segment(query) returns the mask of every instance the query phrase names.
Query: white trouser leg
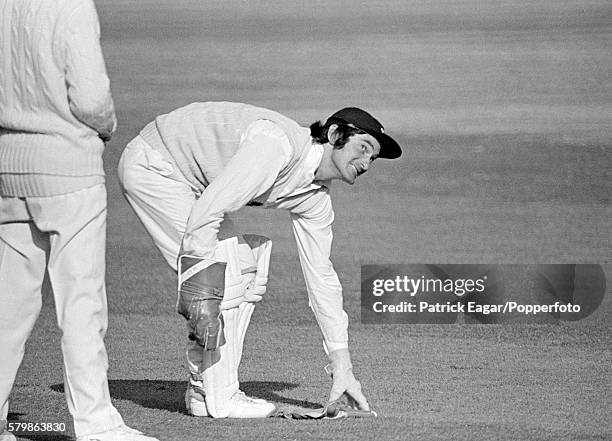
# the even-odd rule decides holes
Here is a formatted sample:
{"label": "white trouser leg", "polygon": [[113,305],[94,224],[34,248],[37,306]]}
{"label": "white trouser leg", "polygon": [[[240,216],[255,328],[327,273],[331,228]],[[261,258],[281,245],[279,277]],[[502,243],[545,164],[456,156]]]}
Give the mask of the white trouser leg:
{"label": "white trouser leg", "polygon": [[[25,201],[14,198],[0,198],[0,355],[0,433],[8,414],[8,399],[14,383],[18,369],[24,355],[25,346],[41,309],[42,301],[41,290],[45,271],[48,243],[42,233],[29,221]],[[14,212],[18,210],[24,212],[21,220],[8,223],[1,223],[9,220],[8,211]]]}
{"label": "white trouser leg", "polygon": [[126,198],[168,264],[176,271],[179,252],[182,239],[184,235],[188,218],[196,198],[194,190],[177,169],[157,151],[151,148],[142,137],[138,136],[128,144],[121,157],[118,169],[118,175],[124,191]]}
{"label": "white trouser leg", "polygon": [[70,194],[41,198],[26,198],[27,207],[33,224],[48,242],[47,268],[56,306],[58,325],[62,332],[61,342],[64,359],[65,392],[69,410],[73,417],[76,436],[80,436],[110,430],[123,424],[123,420],[111,403],[107,379],[108,359],[103,339],[107,328],[107,310],[105,284],[106,193],[104,185],[99,185]]}
{"label": "white trouser leg", "polygon": [[[254,303],[242,303],[237,306],[221,311],[224,320],[225,344],[214,350],[206,350],[196,343],[189,341],[187,351],[187,359],[191,374],[191,378],[194,383],[202,387],[206,395],[206,405],[210,416],[224,418],[228,416],[229,409],[227,405],[229,400],[239,389],[238,369],[241,361],[244,340],[254,307]],[[252,280],[252,273],[247,280]]]}
{"label": "white trouser leg", "polygon": [[[248,323],[241,323],[240,306],[244,301],[244,295],[247,288],[254,278],[256,263],[251,249],[241,238],[233,237],[219,242],[214,256],[227,263],[225,277],[225,292],[221,307],[224,324],[225,344],[214,350],[206,350],[196,344],[189,344],[187,353],[192,379],[201,381],[203,389],[206,395],[206,404],[209,414],[214,417],[222,418],[227,417],[230,411],[228,407],[229,399],[239,390],[238,369],[242,352],[243,339],[238,330],[248,326]],[[242,274],[243,269],[251,272]]]}
{"label": "white trouser leg", "polygon": [[[62,331],[62,348],[64,359],[65,391],[69,409],[74,419],[76,436],[106,431],[124,423],[111,402],[107,379],[108,359],[103,339],[106,333],[108,319],[105,280],[106,214],[106,189],[102,184],[82,191],[63,196],[62,204],[45,199],[37,200],[42,214],[45,210],[49,214],[37,222],[41,229],[55,232],[50,235],[50,252],[48,264],[49,277],[54,294],[58,325]],[[66,211],[57,209],[63,205]]]}
{"label": "white trouser leg", "polygon": [[[213,351],[207,351],[193,342],[188,345],[187,354],[192,381],[202,382],[201,386],[206,394],[206,404],[209,415],[218,418],[227,417],[230,412],[229,399],[239,390],[238,370],[242,357],[244,340],[255,306],[265,292],[272,244],[270,240],[261,236],[245,235],[243,240],[229,239],[220,243],[226,246],[217,250],[217,254],[223,257],[228,263],[226,275],[226,296],[222,304],[226,344]],[[238,275],[241,268],[253,271]],[[240,283],[235,283],[238,278]]]}

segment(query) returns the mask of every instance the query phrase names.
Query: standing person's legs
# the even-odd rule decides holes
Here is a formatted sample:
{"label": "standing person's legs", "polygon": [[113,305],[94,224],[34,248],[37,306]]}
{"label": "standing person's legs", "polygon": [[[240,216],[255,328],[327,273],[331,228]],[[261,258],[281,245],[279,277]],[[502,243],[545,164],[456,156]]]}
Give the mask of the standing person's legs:
{"label": "standing person's legs", "polygon": [[50,246],[47,268],[55,301],[58,325],[62,332],[61,342],[64,359],[64,376],[65,392],[69,410],[74,419],[75,433],[79,436],[108,431],[123,425],[123,420],[111,402],[107,380],[108,360],[103,338],[107,328],[107,301],[105,287],[106,203],[106,190],[103,184],[69,194],[50,197],[28,198],[28,208],[38,228],[48,233]]}
{"label": "standing person's legs", "polygon": [[31,220],[24,200],[17,198],[0,198],[0,402],[0,434],[4,429],[8,413],[8,399],[14,383],[18,369],[24,356],[25,344],[31,333],[42,306],[41,290],[45,272],[48,241],[45,235],[37,229]]}

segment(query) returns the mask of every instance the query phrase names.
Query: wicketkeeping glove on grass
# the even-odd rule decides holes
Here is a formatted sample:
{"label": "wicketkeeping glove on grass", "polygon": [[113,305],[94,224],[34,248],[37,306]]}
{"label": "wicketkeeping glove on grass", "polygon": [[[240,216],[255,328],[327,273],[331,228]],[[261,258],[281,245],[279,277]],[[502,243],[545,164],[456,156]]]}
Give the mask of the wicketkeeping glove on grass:
{"label": "wicketkeeping glove on grass", "polygon": [[338,401],[341,397],[345,396],[351,407],[365,411],[370,411],[370,407],[361,389],[361,385],[355,377],[353,373],[349,350],[347,349],[340,349],[329,353],[330,364],[328,367],[328,371],[331,375],[333,382],[329,398],[329,404]]}
{"label": "wicketkeeping glove on grass", "polygon": [[280,410],[270,416],[288,419],[302,420],[323,419],[365,418],[378,417],[377,412],[356,409],[353,407],[340,401],[336,401],[327,404],[325,407],[313,410],[309,409]]}
{"label": "wicketkeeping glove on grass", "polygon": [[223,323],[220,306],[224,295],[226,263],[213,261],[192,256],[182,255],[179,259],[178,269],[179,277],[177,312],[187,319],[190,332],[189,337],[207,350],[213,350],[225,343],[223,328]]}

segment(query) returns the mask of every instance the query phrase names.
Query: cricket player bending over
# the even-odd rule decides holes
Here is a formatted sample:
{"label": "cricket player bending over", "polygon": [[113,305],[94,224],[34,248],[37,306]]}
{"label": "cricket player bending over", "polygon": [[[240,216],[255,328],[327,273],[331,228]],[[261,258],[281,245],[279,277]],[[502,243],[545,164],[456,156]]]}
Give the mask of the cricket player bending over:
{"label": "cricket player bending over", "polygon": [[129,202],[169,264],[178,274],[177,311],[187,319],[190,339],[186,350],[190,376],[185,398],[188,412],[193,415],[220,418],[256,418],[269,416],[276,408],[272,403],[246,396],[239,388],[238,373],[245,336],[254,308],[266,291],[272,242],[266,237],[244,234],[222,239],[219,234],[225,215],[248,205],[287,210],[291,215],[292,225],[311,306],[323,335],[325,350],[329,358],[333,383],[329,398],[331,402],[345,394],[359,409],[369,410],[369,405],[353,372],[348,346],[347,316],[343,309],[342,289],[330,259],[334,215],[329,192],[330,180],[339,179],[353,185],[356,178],[367,171],[376,158],[397,158],[402,154],[399,145],[385,133],[381,124],[369,114],[357,108],[345,108],[335,113],[323,124],[316,122],[309,129],[274,111],[239,103],[209,102],[191,104],[160,116],[146,126],[126,147],[119,164],[119,177]]}

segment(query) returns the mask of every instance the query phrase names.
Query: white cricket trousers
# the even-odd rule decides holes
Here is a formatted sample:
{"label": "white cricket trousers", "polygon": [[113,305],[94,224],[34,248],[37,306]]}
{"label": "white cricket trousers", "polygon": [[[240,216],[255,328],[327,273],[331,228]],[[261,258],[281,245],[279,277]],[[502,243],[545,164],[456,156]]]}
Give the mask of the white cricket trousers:
{"label": "white cricket trousers", "polygon": [[[126,147],[118,164],[118,173],[126,198],[168,264],[176,271],[181,244],[191,210],[197,198],[197,190],[184,177],[180,171],[158,151],[152,148],[139,134]],[[188,341],[186,353],[190,371],[195,373],[201,370],[201,348],[194,341]]]}
{"label": "white cricket trousers", "polygon": [[[64,389],[69,410],[73,417],[76,437],[110,430],[123,424],[123,420],[111,402],[107,379],[108,359],[103,339],[107,328],[107,303],[105,287],[105,257],[107,204],[105,186],[101,184],[72,193],[50,197],[0,198],[0,420],[6,421],[8,410],[8,399],[24,354],[24,348],[41,310],[43,280],[47,271],[54,298],[58,326],[62,332],[61,343],[64,366]],[[46,363],[40,363],[40,368],[45,369]]]}
{"label": "white cricket trousers", "polygon": [[188,219],[197,197],[197,189],[190,184],[176,167],[158,151],[152,148],[139,134],[125,148],[118,165],[118,175],[126,198],[168,264],[176,271],[181,243],[185,232]]}
{"label": "white cricket trousers", "polygon": [[[126,147],[119,162],[118,173],[127,199],[169,265],[176,271],[181,244],[190,214],[197,197],[197,189],[191,186],[178,169],[158,151],[152,148],[141,136],[137,136]],[[246,302],[227,311],[223,311],[226,327],[225,331],[227,342],[220,351],[228,354],[211,360],[212,351],[206,351],[194,341],[187,341],[186,356],[187,362],[192,378],[200,378],[206,374],[215,380],[216,389],[221,389],[220,395],[229,397],[239,389],[237,373],[242,353],[242,346],[247,327],[255,304]],[[225,219],[222,226],[227,234],[237,235]],[[209,388],[205,386],[210,400]],[[253,257],[249,247],[249,256]]]}

